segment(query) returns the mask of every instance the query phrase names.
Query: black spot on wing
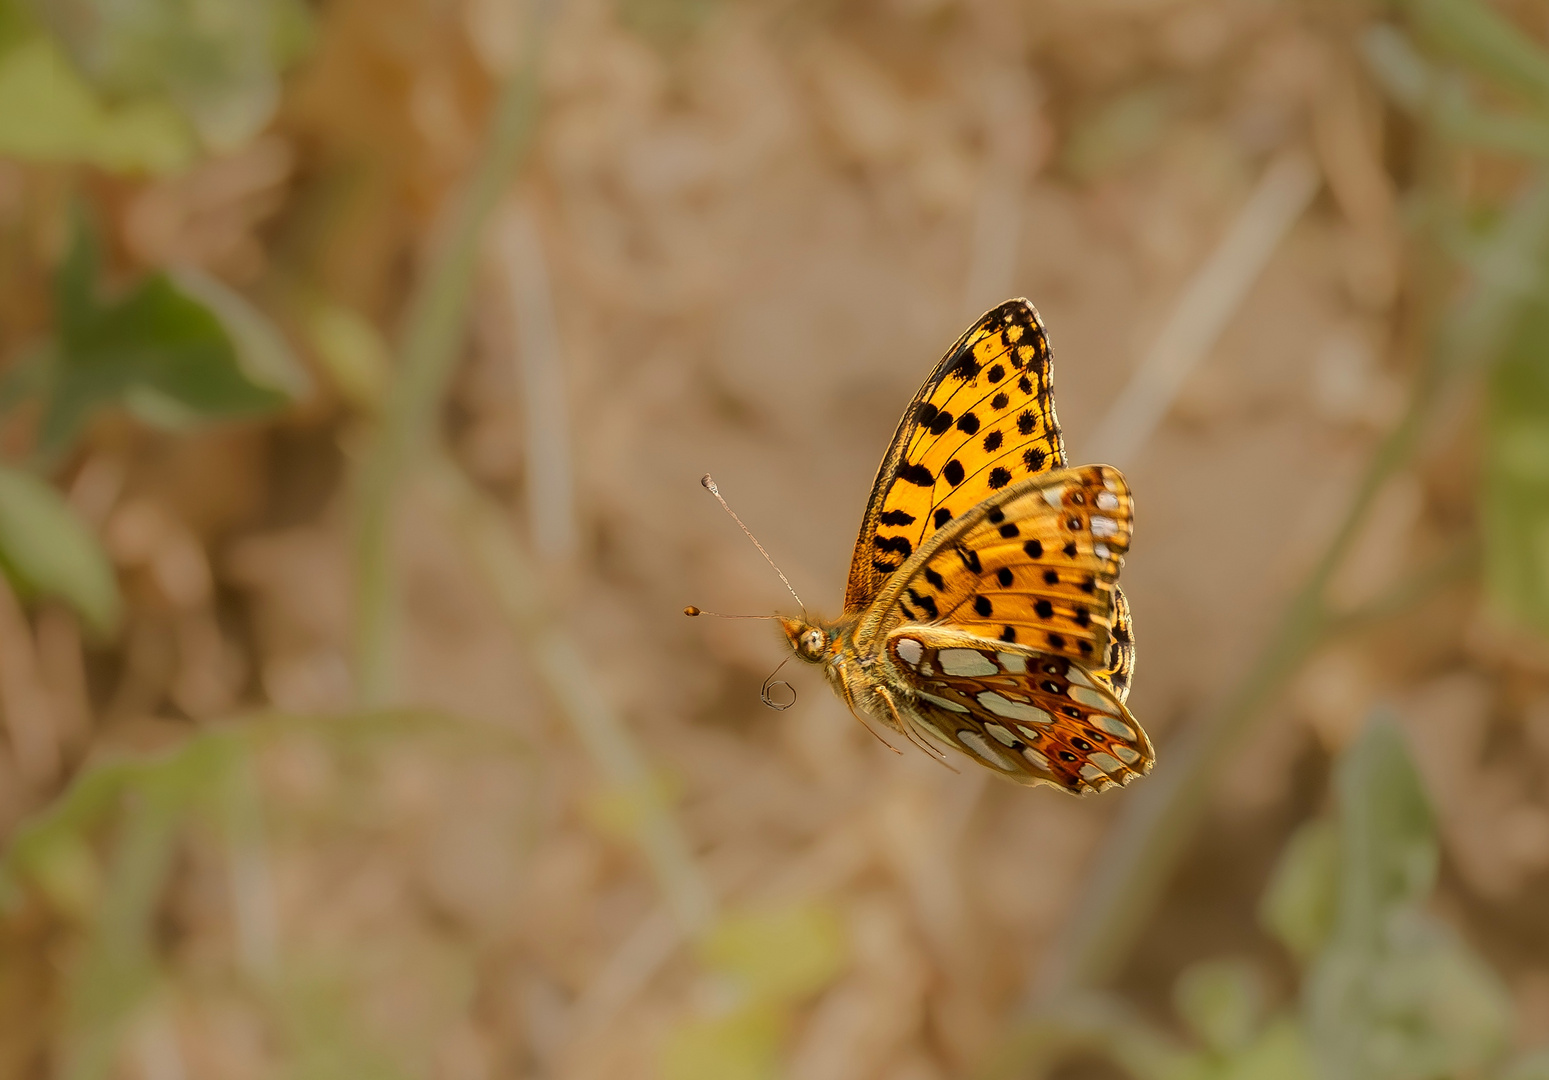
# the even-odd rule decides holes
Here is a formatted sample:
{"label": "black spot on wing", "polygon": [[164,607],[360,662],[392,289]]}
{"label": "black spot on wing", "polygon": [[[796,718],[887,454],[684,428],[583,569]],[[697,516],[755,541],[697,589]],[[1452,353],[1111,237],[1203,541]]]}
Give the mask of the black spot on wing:
{"label": "black spot on wing", "polygon": [[917,519],[906,511],[894,509],[884,513],[878,518],[879,524],[887,526],[906,526],[911,524]]}
{"label": "black spot on wing", "polygon": [[939,617],[938,607],[935,598],[927,595],[922,595],[911,587],[907,592],[910,601],[930,618],[935,619]]}
{"label": "black spot on wing", "polygon": [[1003,442],[1003,434],[998,430],[993,430],[984,437],[982,444],[985,451],[989,453],[993,453],[999,449]]}
{"label": "black spot on wing", "polygon": [[1030,558],[1037,559],[1042,557],[1043,553],[1043,548],[1041,542],[1037,539],[1031,539],[1024,544],[1024,551]]}
{"label": "black spot on wing", "polygon": [[941,507],[936,510],[933,517],[933,523],[935,528],[939,529],[950,521],[953,515],[947,508]]}
{"label": "black spot on wing", "polygon": [[979,430],[980,423],[976,415],[971,411],[963,414],[958,420],[956,425],[958,429],[971,436]]}
{"label": "black spot on wing", "polygon": [[881,552],[890,552],[899,554],[904,560],[911,556],[913,550],[911,542],[907,538],[900,536],[886,536],[877,535],[873,537],[873,545]]}
{"label": "black spot on wing", "polygon": [[1025,436],[1033,433],[1037,426],[1037,418],[1031,410],[1025,410],[1017,417],[1017,427],[1020,434]]}
{"label": "black spot on wing", "polygon": [[977,614],[982,617],[988,617],[993,614],[993,606],[990,600],[981,595],[974,598],[973,605],[974,609]]}
{"label": "black spot on wing", "polygon": [[1003,467],[997,466],[991,470],[988,479],[989,486],[993,489],[999,489],[1004,487],[1011,482],[1011,474]]}
{"label": "black spot on wing", "polygon": [[942,477],[954,487],[962,483],[965,476],[964,466],[956,459],[952,459],[942,470]]}
{"label": "black spot on wing", "polygon": [[917,486],[926,487],[934,486],[935,478],[928,468],[921,464],[908,464],[898,472],[899,478]]}

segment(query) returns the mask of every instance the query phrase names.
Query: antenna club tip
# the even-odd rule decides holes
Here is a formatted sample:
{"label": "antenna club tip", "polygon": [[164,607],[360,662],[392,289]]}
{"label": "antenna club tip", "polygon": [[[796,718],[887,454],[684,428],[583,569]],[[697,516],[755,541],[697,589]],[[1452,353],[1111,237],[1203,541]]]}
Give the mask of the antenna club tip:
{"label": "antenna club tip", "polygon": [[701,614],[701,610],[695,606],[691,605],[684,607],[683,612],[686,616],[692,617],[696,617]]}
{"label": "antenna club tip", "polygon": [[714,493],[718,491],[717,487],[711,475],[707,473],[701,477],[700,483],[705,489]]}

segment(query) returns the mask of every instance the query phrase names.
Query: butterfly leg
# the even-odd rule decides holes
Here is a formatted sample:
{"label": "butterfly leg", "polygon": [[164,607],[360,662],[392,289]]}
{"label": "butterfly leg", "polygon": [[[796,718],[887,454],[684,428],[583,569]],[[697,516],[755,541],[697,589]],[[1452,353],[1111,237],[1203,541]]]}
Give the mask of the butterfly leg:
{"label": "butterfly leg", "polygon": [[875,691],[885,704],[893,718],[895,726],[906,735],[912,743],[955,773],[960,772],[951,765],[942,751],[929,743],[910,721],[912,714],[907,715],[901,712],[887,690],[879,686]]}
{"label": "butterfly leg", "polygon": [[854,718],[883,745],[896,754],[902,754],[900,750],[885,739],[872,727],[865,717],[864,710],[858,708],[847,681],[843,676],[842,669],[843,659],[837,662],[840,670],[836,670],[836,676],[831,680],[838,690],[844,702]]}

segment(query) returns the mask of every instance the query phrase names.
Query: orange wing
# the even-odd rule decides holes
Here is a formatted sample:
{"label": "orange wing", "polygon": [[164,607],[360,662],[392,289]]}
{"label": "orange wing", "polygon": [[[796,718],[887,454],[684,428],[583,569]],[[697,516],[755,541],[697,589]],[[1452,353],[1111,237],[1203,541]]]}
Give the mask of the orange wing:
{"label": "orange wing", "polygon": [[845,599],[847,615],[866,608],[888,579],[933,532],[993,494],[1030,475],[1065,467],[1065,453],[1052,396],[1052,354],[1036,309],[1025,299],[1014,299],[984,314],[943,357],[903,416],[875,480],[852,559]]}

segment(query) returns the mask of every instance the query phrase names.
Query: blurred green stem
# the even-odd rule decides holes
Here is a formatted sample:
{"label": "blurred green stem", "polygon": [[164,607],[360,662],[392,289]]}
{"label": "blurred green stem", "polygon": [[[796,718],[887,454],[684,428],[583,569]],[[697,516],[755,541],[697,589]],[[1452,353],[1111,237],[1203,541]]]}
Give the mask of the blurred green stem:
{"label": "blurred green stem", "polygon": [[97,1080],[109,1074],[126,1023],[158,974],[151,938],[153,919],[173,857],[176,826],[181,808],[177,799],[157,789],[138,791],[123,817],[105,897],[97,906],[97,920],[79,968],[74,972],[69,999],[72,1005],[64,1075],[67,1080]]}
{"label": "blurred green stem", "polygon": [[1035,1014],[1079,991],[1111,979],[1129,953],[1215,794],[1217,780],[1236,744],[1307,657],[1343,619],[1329,604],[1328,585],[1358,537],[1381,488],[1410,460],[1429,430],[1436,406],[1461,373],[1480,367],[1501,345],[1521,302],[1540,284],[1536,271],[1549,239],[1549,184],[1540,172],[1494,230],[1468,287],[1442,322],[1403,417],[1376,448],[1334,534],[1256,660],[1221,702],[1163,755],[1161,765],[1127,805],[1106,849],[1093,862],[1099,869],[1075,908],[1076,918],[1046,962],[1026,1004]]}
{"label": "blurred green stem", "polygon": [[550,697],[580,739],[613,791],[628,798],[634,813],[634,836],[684,937],[692,937],[706,930],[715,916],[714,895],[695,861],[690,844],[662,794],[658,778],[627,726],[598,686],[598,672],[582,648],[545,609],[529,557],[520,548],[505,514],[469,481],[453,463],[442,460],[434,473],[437,488],[451,508],[451,515],[478,570],[483,574],[492,596],[525,648]]}
{"label": "blurred green stem", "polygon": [[486,138],[484,155],[452,210],[450,221],[409,303],[399,365],[376,438],[360,475],[356,529],[355,652],[358,701],[367,708],[383,704],[392,693],[392,645],[395,606],[390,565],[390,536],[394,497],[405,470],[430,440],[463,337],[480,240],[493,209],[510,184],[531,145],[538,107],[538,71],[547,29],[557,0],[534,0],[523,57],[501,91]]}

